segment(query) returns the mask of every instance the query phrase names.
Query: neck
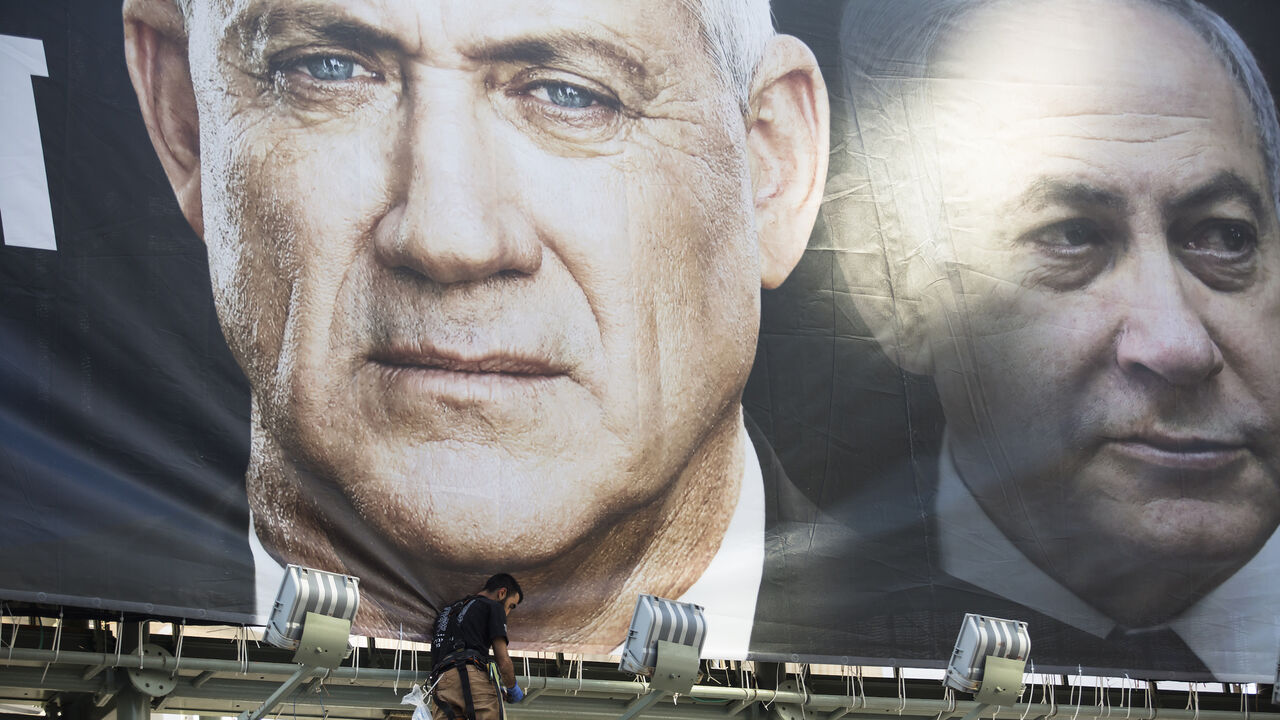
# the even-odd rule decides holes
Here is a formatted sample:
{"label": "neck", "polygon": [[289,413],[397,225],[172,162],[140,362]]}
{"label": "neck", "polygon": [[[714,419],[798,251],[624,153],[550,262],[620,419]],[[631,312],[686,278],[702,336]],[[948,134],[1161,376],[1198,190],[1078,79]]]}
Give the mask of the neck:
{"label": "neck", "polygon": [[[570,645],[583,652],[609,653],[624,637],[638,593],[648,593],[678,599],[701,576],[717,552],[738,500],[745,452],[740,406],[735,406],[710,431],[663,494],[654,501],[585,536],[568,551],[539,566],[525,568],[518,560],[505,567],[466,568],[431,565],[432,557],[405,557],[363,532],[347,533],[348,522],[359,522],[348,501],[329,481],[319,481],[294,463],[262,427],[255,407],[252,429],[252,451],[246,481],[257,534],[268,552],[279,560],[361,577],[361,605],[354,631],[378,637],[429,637],[432,611],[480,586],[494,572],[514,572],[527,593],[512,631],[541,644]],[[353,537],[372,547],[345,547],[340,539]]]}

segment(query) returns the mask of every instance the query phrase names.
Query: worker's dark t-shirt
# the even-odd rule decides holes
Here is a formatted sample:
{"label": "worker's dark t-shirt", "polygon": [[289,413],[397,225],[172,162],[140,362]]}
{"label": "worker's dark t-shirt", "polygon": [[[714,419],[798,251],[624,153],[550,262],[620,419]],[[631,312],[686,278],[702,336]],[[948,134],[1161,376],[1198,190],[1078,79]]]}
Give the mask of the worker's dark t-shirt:
{"label": "worker's dark t-shirt", "polygon": [[434,627],[432,645],[433,664],[438,664],[445,656],[464,648],[478,652],[482,657],[487,656],[494,638],[507,638],[504,609],[501,603],[482,596],[470,596],[446,607],[438,616]]}

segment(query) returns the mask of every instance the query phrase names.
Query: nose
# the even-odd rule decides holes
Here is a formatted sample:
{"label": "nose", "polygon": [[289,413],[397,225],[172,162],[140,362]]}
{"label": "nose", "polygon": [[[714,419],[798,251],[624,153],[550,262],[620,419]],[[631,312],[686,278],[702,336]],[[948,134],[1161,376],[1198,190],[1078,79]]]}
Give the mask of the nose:
{"label": "nose", "polygon": [[519,176],[494,133],[502,131],[482,117],[483,103],[470,97],[469,89],[441,83],[406,93],[406,107],[390,163],[393,170],[393,205],[382,219],[375,234],[376,257],[386,266],[408,268],[441,284],[474,282],[501,273],[533,274],[541,267],[542,249],[536,230],[532,228],[518,196]]}
{"label": "nose", "polygon": [[1119,301],[1125,303],[1124,318],[1117,341],[1117,360],[1122,370],[1134,375],[1155,376],[1174,386],[1189,386],[1206,381],[1222,371],[1224,364],[1222,352],[1184,286],[1184,278],[1176,259],[1163,249],[1153,261],[1144,263],[1137,273],[1120,281],[1127,283],[1128,290]]}

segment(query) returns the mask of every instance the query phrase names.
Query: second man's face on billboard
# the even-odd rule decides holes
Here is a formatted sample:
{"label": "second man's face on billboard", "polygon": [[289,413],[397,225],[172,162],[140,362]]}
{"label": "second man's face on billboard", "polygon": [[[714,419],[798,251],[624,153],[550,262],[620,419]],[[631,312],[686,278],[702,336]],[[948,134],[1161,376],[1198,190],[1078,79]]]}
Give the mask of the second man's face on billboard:
{"label": "second man's face on billboard", "polygon": [[950,289],[963,343],[950,342],[957,329],[934,328],[934,366],[958,468],[994,520],[1033,557],[1076,582],[1116,583],[1098,566],[1099,555],[1176,562],[1213,582],[1249,557],[1272,533],[1280,516],[1280,329],[1280,249],[1273,198],[1250,104],[1218,58],[1182,21],[1145,3],[999,3],[966,19],[967,32],[943,48],[933,64],[939,163],[954,262]]}

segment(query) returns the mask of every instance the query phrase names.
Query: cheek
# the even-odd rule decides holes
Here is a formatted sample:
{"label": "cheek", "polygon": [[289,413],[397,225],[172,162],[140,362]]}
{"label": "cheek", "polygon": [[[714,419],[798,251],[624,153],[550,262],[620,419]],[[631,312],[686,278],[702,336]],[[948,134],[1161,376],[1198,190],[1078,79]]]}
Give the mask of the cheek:
{"label": "cheek", "polygon": [[1111,333],[1102,301],[1085,293],[1056,293],[1034,288],[1024,288],[985,269],[969,266],[955,276],[965,292],[957,297],[944,290],[945,300],[932,299],[935,377],[951,429],[996,440],[1019,465],[1044,463],[1041,456],[1066,453],[1091,420],[1093,396],[1105,386],[1106,369],[1111,364]]}
{"label": "cheek", "polygon": [[[281,380],[312,358],[324,358],[334,341],[334,323],[342,311],[342,295],[351,271],[358,265],[370,208],[377,206],[370,161],[327,152],[303,135],[252,129],[225,140],[215,135],[209,143],[211,162],[206,163],[206,235],[219,312],[230,345],[256,388]],[[336,166],[352,169],[338,180],[326,169]]]}

